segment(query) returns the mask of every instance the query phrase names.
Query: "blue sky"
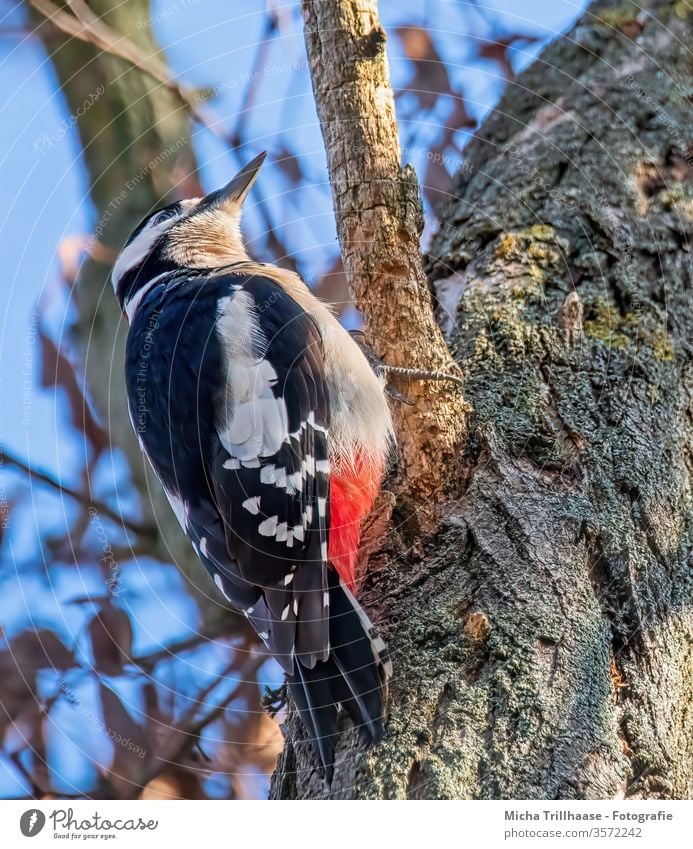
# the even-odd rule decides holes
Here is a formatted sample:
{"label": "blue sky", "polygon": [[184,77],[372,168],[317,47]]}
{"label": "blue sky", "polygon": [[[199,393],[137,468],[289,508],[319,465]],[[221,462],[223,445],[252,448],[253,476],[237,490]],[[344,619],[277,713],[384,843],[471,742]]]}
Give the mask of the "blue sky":
{"label": "blue sky", "polygon": [[[60,282],[58,248],[66,239],[88,233],[96,218],[88,198],[76,126],[56,138],[69,115],[40,41],[21,35],[25,15],[17,5],[0,2],[0,87],[5,93],[0,109],[0,170],[3,204],[0,213],[0,267],[5,271],[0,288],[0,443],[68,482],[74,482],[81,459],[63,395],[35,388],[39,357],[35,317],[38,302],[53,338],[65,336],[72,314]],[[255,150],[294,149],[312,185],[308,218],[308,192],[294,190],[279,176],[262,188],[310,280],[323,272],[337,251],[323,149],[306,66],[302,34],[292,5],[270,4],[282,10],[282,34],[269,45],[263,78],[246,125]],[[224,129],[234,126],[262,27],[264,3],[254,0],[229,5],[220,0],[160,0],[153,4],[151,23],[177,77],[189,86],[217,86],[218,94],[210,104]],[[73,506],[38,487],[32,488],[30,509],[18,514],[4,560],[13,573],[0,575],[0,622],[8,634],[28,621],[55,623],[61,632],[78,633],[83,613],[64,603],[74,589],[74,566],[54,570],[50,593],[35,563],[37,531],[64,530]],[[473,38],[485,34],[484,18],[470,11],[473,4],[452,0],[386,0],[380,4],[383,22],[389,33],[402,24],[427,25],[447,65],[455,89],[464,92],[469,111],[480,120],[493,108],[503,85],[497,66],[491,62],[473,62]],[[194,612],[172,571],[141,562],[128,568],[126,604],[138,609],[142,626],[135,630],[138,651],[173,638],[178,627],[195,627]],[[523,4],[513,0],[480,0],[503,34],[519,30],[548,40],[572,24],[583,4],[552,0]],[[226,182],[239,163],[207,129],[195,128],[194,141],[204,185],[208,190]],[[403,85],[411,74],[398,39],[390,37],[388,47],[395,87]],[[64,714],[63,760],[78,772],[66,771],[66,782],[87,780],[67,748],[75,715]],[[530,62],[542,44],[520,47],[512,57],[517,70]],[[0,483],[12,495],[20,480],[14,473],[4,471]],[[0,765],[0,795],[12,794],[16,776],[3,776]],[[87,572],[80,576],[80,593],[87,594],[95,576]],[[429,127],[418,127],[421,150],[425,149]],[[249,232],[257,231],[259,224],[250,213]],[[422,175],[425,160],[411,160]],[[98,747],[90,754],[97,759],[105,754]],[[110,464],[102,472],[108,478]]]}

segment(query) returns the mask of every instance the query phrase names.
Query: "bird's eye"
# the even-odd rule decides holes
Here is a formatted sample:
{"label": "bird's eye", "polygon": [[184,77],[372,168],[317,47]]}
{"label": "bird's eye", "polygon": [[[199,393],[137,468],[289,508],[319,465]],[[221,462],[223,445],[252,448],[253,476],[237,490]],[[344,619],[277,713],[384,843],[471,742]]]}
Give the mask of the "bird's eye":
{"label": "bird's eye", "polygon": [[170,218],[174,217],[178,215],[178,211],[175,207],[173,208],[169,208],[162,210],[153,216],[151,220],[151,226],[155,226]]}

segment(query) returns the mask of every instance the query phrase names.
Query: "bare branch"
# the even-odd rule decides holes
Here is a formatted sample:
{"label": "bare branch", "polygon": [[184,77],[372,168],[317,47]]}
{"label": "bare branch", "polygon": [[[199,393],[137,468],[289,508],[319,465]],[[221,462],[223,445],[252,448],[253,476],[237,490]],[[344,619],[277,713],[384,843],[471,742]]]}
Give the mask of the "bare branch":
{"label": "bare branch", "polygon": [[89,493],[78,491],[62,483],[47,472],[33,467],[12,453],[3,448],[0,456],[3,462],[24,472],[31,479],[42,483],[62,494],[74,500],[86,507],[93,507],[103,516],[136,535],[146,537],[154,537],[156,533],[154,528],[127,519],[106,504],[91,497]]}
{"label": "bare branch", "polygon": [[60,8],[50,0],[30,0],[32,6],[63,32],[88,43],[107,53],[125,60],[149,75],[176,95],[189,110],[193,118],[217,136],[228,142],[226,134],[217,126],[218,122],[200,106],[199,99],[194,92],[175,81],[171,75],[166,64],[153,54],[148,55],[125,36],[115,31],[94,14],[83,0],[68,0],[68,5],[75,14],[71,14]]}
{"label": "bare branch", "polygon": [[[268,14],[265,29],[265,40],[260,42],[243,105],[239,112],[236,126],[229,134],[222,129],[219,121],[209,109],[201,106],[199,97],[192,91],[174,80],[165,64],[154,54],[147,54],[125,36],[115,31],[107,25],[91,10],[83,0],[68,0],[68,5],[74,14],[70,14],[57,6],[50,0],[31,0],[31,5],[61,31],[88,43],[109,54],[125,60],[152,77],[176,95],[190,112],[191,117],[233,149],[237,149],[246,143],[244,135],[244,124],[257,88],[258,70],[262,65],[269,39],[277,32],[277,15]],[[281,263],[293,270],[297,270],[295,261],[278,235],[278,228],[273,221],[266,199],[258,196],[256,187],[256,206],[267,228],[267,246],[279,255]]]}
{"label": "bare branch", "polygon": [[[206,712],[197,717],[197,707],[218,684],[220,679],[216,678],[200,692],[194,704],[179,721],[161,755],[155,759],[142,782],[143,787],[169,766],[179,764],[188,750],[194,745],[205,728],[221,717],[229,705],[237,698],[252,676],[256,675],[260,667],[267,659],[266,653],[261,648],[250,653],[242,666],[237,672],[239,679],[237,685]],[[235,663],[231,663],[227,672],[232,672],[235,668]]]}
{"label": "bare branch", "polygon": [[[425,371],[459,373],[434,318],[419,245],[423,216],[417,180],[412,166],[402,168],[394,103],[384,46],[386,37],[378,18],[376,0],[302,0],[306,41],[316,103],[323,133],[343,261],[354,300],[363,313],[371,341],[381,359],[390,364]],[[443,490],[455,471],[465,430],[465,405],[457,389],[428,383],[416,385],[411,393],[412,406],[400,405],[395,409],[407,491],[424,500]]]}
{"label": "bare branch", "polygon": [[151,671],[158,662],[175,658],[181,653],[198,647],[203,644],[207,644],[225,636],[237,636],[237,625],[235,620],[230,617],[225,622],[225,629],[219,622],[214,628],[210,628],[178,641],[170,643],[155,651],[145,655],[139,655],[133,657],[128,661],[146,671]]}
{"label": "bare branch", "polygon": [[249,75],[249,81],[245,89],[236,121],[235,129],[230,134],[233,146],[239,146],[244,135],[245,123],[251,111],[258,89],[258,83],[261,78],[261,70],[266,65],[270,43],[270,39],[276,36],[278,32],[278,19],[276,13],[271,11],[265,13],[263,31],[257,44],[253,63]]}

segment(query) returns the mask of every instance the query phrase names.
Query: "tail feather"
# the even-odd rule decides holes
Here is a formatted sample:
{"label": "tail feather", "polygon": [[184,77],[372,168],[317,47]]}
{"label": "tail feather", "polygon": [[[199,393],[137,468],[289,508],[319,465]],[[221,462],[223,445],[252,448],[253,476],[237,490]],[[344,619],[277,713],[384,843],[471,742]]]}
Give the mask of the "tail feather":
{"label": "tail feather", "polygon": [[306,668],[297,659],[296,666],[296,674],[288,679],[289,688],[304,723],[309,733],[310,742],[317,751],[325,770],[328,781],[332,781],[334,758],[334,750],[337,734],[337,713],[330,687],[330,681],[321,667],[330,665],[329,661],[317,664],[313,669]]}
{"label": "tail feather", "polygon": [[[386,677],[382,658],[377,649],[386,645],[376,637],[373,627],[349,591],[340,583],[341,592],[337,591],[330,596],[330,615],[333,634],[338,634],[339,638],[331,639],[331,656],[359,709],[361,722],[366,725],[372,742],[378,742],[382,737],[382,715]],[[379,646],[374,645],[379,640]]]}
{"label": "tail feather", "polygon": [[307,668],[297,658],[294,673],[287,678],[290,692],[316,751],[323,765],[328,781],[332,779],[339,707],[345,710],[356,726],[365,730],[371,744],[379,742],[383,735],[383,716],[390,665],[385,644],[377,634],[365,613],[335,572],[329,573],[330,611],[330,657],[325,661],[316,663],[312,669]]}

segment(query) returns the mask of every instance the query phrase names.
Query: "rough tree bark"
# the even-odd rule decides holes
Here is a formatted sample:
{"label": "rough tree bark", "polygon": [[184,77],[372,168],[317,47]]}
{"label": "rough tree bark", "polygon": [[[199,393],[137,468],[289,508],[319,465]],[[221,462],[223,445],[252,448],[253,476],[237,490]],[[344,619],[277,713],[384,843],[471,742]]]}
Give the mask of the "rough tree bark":
{"label": "rough tree bark", "polygon": [[[397,526],[374,558],[362,600],[375,615],[395,655],[386,742],[368,753],[360,749],[352,729],[342,736],[334,783],[326,787],[294,715],[287,722],[287,742],[273,782],[273,798],[678,798],[690,796],[693,761],[692,680],[692,358],[689,232],[693,198],[690,164],[690,8],[684,3],[661,0],[598,2],[510,86],[495,111],[468,147],[427,266],[452,349],[466,377],[465,396],[472,408],[457,497],[449,500],[437,534],[422,540],[410,525]],[[345,5],[322,0],[315,9]]]}

